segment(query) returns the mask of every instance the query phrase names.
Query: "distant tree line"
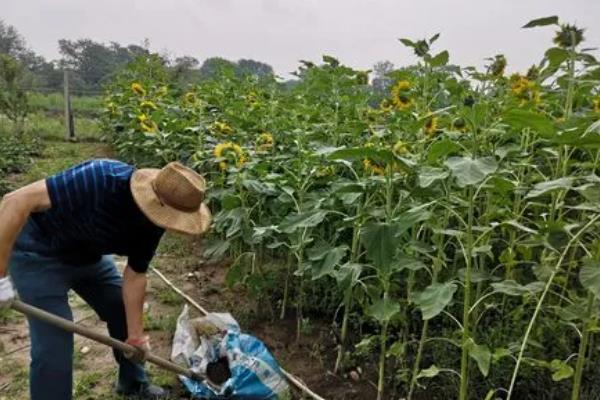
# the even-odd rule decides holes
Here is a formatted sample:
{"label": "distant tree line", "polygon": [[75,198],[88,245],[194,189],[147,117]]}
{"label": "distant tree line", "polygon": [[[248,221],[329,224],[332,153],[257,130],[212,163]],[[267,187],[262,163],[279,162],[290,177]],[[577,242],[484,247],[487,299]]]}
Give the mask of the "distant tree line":
{"label": "distant tree line", "polygon": [[[133,44],[124,46],[116,42],[106,44],[89,39],[72,40],[62,39],[57,42],[61,59],[49,61],[29,48],[23,36],[12,26],[0,20],[0,55],[11,57],[19,63],[25,72],[19,83],[27,88],[41,88],[48,91],[61,91],[63,82],[63,69],[68,68],[70,72],[70,85],[75,92],[91,94],[101,92],[103,85],[107,82],[125,65],[140,56],[150,56],[147,42],[142,45]],[[237,74],[252,74],[260,76],[274,75],[273,67],[265,63],[249,59],[243,59],[236,62],[217,57],[208,58],[201,65],[199,60],[190,56],[171,58],[167,56],[160,56],[165,65],[180,83],[186,84],[201,79],[213,76],[219,68],[231,68]]]}
{"label": "distant tree line", "polygon": [[[63,71],[66,67],[70,72],[70,86],[75,94],[100,94],[104,84],[108,82],[126,65],[140,56],[147,56],[151,54],[147,40],[141,45],[132,44],[124,46],[116,42],[103,43],[88,39],[68,40],[63,38],[57,42],[61,59],[49,61],[29,48],[23,36],[12,26],[0,20],[0,57],[9,57],[19,65],[11,65],[11,73],[15,74],[15,68],[22,70],[15,79],[20,87],[41,91],[61,91],[63,83]],[[158,55],[166,68],[182,86],[216,76],[220,70],[225,68],[238,75],[255,75],[259,77],[267,77],[274,76],[274,70],[269,64],[250,59],[244,59],[233,61],[218,57],[208,58],[201,63],[197,58],[190,56],[172,57],[165,55]],[[394,65],[387,60],[374,65],[370,80],[371,88],[375,97],[383,97],[391,84],[388,74],[394,70]],[[293,86],[297,80],[289,80],[283,83],[288,86]],[[0,67],[0,87],[2,84],[2,71]],[[9,65],[9,61],[4,60],[5,65]],[[301,74],[296,77],[302,79]]]}

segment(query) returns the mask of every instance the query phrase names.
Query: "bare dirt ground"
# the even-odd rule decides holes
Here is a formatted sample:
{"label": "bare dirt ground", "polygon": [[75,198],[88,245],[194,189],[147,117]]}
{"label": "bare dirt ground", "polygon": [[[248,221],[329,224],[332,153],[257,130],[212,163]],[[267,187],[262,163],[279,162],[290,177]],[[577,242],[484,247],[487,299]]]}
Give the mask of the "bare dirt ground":
{"label": "bare dirt ground", "polygon": [[[284,368],[301,379],[312,389],[326,399],[375,399],[376,393],[373,382],[365,380],[354,382],[341,376],[335,376],[330,371],[334,364],[335,349],[327,324],[316,321],[311,332],[304,335],[300,341],[296,341],[295,320],[281,320],[257,314],[255,305],[241,289],[229,289],[225,284],[226,264],[208,265],[200,262],[201,243],[177,236],[166,236],[152,265],[162,272],[177,286],[208,310],[218,312],[230,312],[238,321],[244,331],[252,334],[264,341]],[[27,325],[24,317],[12,312],[0,314],[0,400],[19,400],[28,398],[28,386],[29,342]],[[74,399],[119,399],[113,392],[116,368],[110,349],[84,338],[76,337],[74,353]],[[172,336],[177,318],[183,307],[183,300],[163,283],[155,274],[149,272],[149,282],[145,326],[151,338],[153,350],[157,355],[168,358],[170,354]],[[84,159],[110,156],[109,148],[100,144],[57,143],[52,144],[41,159],[37,160],[29,173],[13,177],[15,183],[22,184],[36,180]],[[106,326],[81,299],[73,295],[70,300],[76,322],[106,334]],[[174,399],[188,398],[175,376],[149,365],[149,372],[154,382],[170,388]],[[125,260],[118,259],[121,268]],[[302,398],[297,392],[295,398]]]}

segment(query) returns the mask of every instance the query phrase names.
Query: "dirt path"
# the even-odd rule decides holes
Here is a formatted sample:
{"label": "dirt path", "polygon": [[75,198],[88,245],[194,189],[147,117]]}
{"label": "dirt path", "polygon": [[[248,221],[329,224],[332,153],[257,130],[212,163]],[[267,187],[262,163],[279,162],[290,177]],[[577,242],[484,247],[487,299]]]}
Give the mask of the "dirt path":
{"label": "dirt path", "polygon": [[[313,329],[298,343],[295,339],[295,322],[268,318],[256,313],[256,305],[251,302],[243,291],[230,289],[225,285],[226,267],[222,265],[205,265],[199,261],[200,243],[180,236],[168,235],[163,239],[153,264],[179,287],[210,311],[232,313],[244,330],[255,335],[266,343],[278,360],[287,370],[303,379],[312,389],[327,399],[375,399],[375,390],[372,383],[363,381],[356,383],[329,373],[335,352],[327,324],[315,324]],[[29,346],[28,332],[25,319],[15,312],[0,313],[0,400],[28,399],[28,380]],[[76,336],[74,358],[74,399],[117,399],[113,392],[116,370],[111,351],[104,346]],[[149,285],[145,321],[145,327],[151,337],[154,352],[163,357],[168,358],[176,320],[183,307],[182,299],[167,287],[156,275],[149,273]],[[50,142],[41,159],[37,160],[27,174],[11,177],[12,181],[18,186],[44,177],[85,159],[110,156],[110,151],[105,145],[98,143],[76,143]],[[75,320],[100,332],[107,333],[105,325],[82,300],[73,294],[70,298]],[[149,371],[154,382],[172,389],[174,399],[187,398],[176,378],[170,374],[150,366]],[[117,264],[122,268],[126,260],[117,258]]]}

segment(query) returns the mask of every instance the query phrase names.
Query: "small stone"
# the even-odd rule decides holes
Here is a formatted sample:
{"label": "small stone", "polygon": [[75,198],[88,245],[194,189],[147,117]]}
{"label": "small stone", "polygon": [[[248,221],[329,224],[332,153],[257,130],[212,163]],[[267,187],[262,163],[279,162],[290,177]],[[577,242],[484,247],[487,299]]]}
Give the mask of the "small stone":
{"label": "small stone", "polygon": [[85,346],[81,348],[81,351],[80,349],[81,354],[85,355],[89,353],[91,349],[89,348],[91,347]]}
{"label": "small stone", "polygon": [[353,381],[358,382],[360,379],[360,374],[358,372],[353,370],[353,371],[350,372],[350,377]]}

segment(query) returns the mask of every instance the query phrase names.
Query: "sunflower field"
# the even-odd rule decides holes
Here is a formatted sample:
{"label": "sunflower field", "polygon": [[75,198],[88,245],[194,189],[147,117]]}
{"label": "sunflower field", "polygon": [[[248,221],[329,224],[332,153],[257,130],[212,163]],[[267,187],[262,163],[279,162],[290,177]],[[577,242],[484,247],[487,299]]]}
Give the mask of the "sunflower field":
{"label": "sunflower field", "polygon": [[427,40],[399,39],[414,50],[418,63],[390,72],[385,92],[374,91],[368,72],[355,70],[326,55],[320,65],[302,61],[294,84],[284,84],[272,77],[241,76],[225,68],[215,77],[185,88],[176,85],[158,58],[140,58],[114,80],[107,92],[103,122],[120,157],[137,165],[158,167],[177,159],[203,173],[211,185],[207,196],[215,217],[211,235],[203,241],[206,260],[229,259],[227,284],[244,286],[258,302],[272,308],[274,317],[293,323],[299,338],[314,320],[329,321],[337,339],[329,367],[336,374],[361,365],[377,386],[377,398],[542,399],[591,399],[600,389],[595,368],[600,357],[600,343],[595,338],[600,322],[600,62],[585,48],[583,30],[550,17],[530,21],[524,28],[554,29],[557,36],[541,61],[522,73],[507,74],[505,56],[492,57],[484,70],[452,65],[448,51],[434,51],[437,35]]}

